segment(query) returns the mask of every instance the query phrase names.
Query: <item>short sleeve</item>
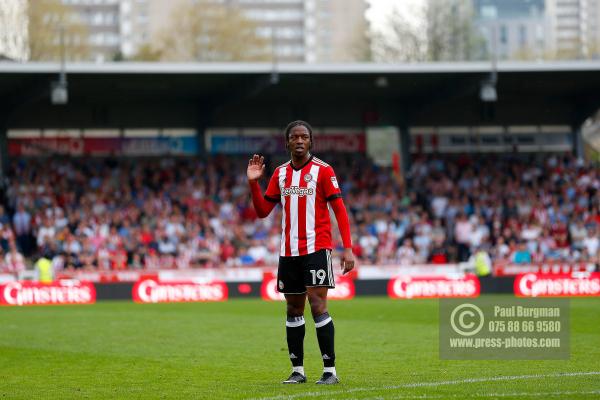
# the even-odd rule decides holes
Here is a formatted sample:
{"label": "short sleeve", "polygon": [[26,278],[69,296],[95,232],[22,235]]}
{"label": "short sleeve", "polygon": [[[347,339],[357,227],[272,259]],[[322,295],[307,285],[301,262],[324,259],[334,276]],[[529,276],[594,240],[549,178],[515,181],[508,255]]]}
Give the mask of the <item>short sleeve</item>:
{"label": "short sleeve", "polygon": [[327,201],[331,201],[337,198],[342,197],[341,190],[333,169],[331,166],[328,166],[323,169],[322,173],[323,175],[319,178],[319,182],[322,188],[324,194]]}
{"label": "short sleeve", "polygon": [[271,202],[277,203],[281,202],[279,182],[279,177],[278,169],[276,169],[271,178],[268,185],[265,195],[265,199]]}

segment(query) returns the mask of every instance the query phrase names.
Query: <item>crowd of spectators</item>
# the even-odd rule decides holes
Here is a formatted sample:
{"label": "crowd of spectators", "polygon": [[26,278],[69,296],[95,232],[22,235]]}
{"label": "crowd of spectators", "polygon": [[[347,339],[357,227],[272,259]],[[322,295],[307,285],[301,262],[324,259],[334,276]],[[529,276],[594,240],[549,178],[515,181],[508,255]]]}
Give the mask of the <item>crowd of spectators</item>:
{"label": "crowd of spectators", "polygon": [[[395,186],[384,175],[375,173],[370,177],[383,181],[368,190],[348,190],[347,199],[358,229],[358,250],[361,258],[377,264],[402,264],[464,262],[477,250],[485,250],[494,262],[526,263],[583,261],[598,263],[600,246],[600,168],[584,164],[583,160],[568,156],[558,156],[519,158],[514,156],[462,157],[450,158],[417,158],[406,177],[407,185]],[[351,185],[358,180],[349,180]]]}
{"label": "crowd of spectators", "polygon": [[[5,187],[5,204],[0,210],[0,271],[17,272],[24,269],[27,261],[42,255],[51,256],[56,269],[114,270],[147,268],[234,267],[277,264],[280,235],[280,206],[266,219],[257,219],[251,202],[245,174],[246,160],[229,157],[214,157],[209,159],[146,159],[142,160],[86,159],[53,159],[19,160],[12,165]],[[466,261],[475,250],[485,250],[495,262],[530,263],[552,261],[568,262],[585,261],[597,263],[599,258],[600,196],[600,169],[571,156],[547,156],[534,159],[511,156],[481,157],[422,157],[414,159],[410,170],[402,177],[388,168],[376,166],[364,157],[338,156],[323,157],[334,166],[349,210],[355,252],[361,264],[402,265]],[[332,215],[335,246],[342,246]],[[271,170],[282,160],[268,160]]]}

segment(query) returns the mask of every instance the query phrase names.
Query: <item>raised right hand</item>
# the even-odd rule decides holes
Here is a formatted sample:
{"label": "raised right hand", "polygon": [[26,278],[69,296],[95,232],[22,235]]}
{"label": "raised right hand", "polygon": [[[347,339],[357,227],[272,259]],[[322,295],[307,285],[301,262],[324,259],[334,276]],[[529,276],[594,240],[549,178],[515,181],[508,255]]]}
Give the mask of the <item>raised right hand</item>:
{"label": "raised right hand", "polygon": [[247,176],[249,181],[255,181],[259,179],[264,173],[265,168],[264,161],[264,157],[254,154],[252,158],[249,161],[247,171]]}

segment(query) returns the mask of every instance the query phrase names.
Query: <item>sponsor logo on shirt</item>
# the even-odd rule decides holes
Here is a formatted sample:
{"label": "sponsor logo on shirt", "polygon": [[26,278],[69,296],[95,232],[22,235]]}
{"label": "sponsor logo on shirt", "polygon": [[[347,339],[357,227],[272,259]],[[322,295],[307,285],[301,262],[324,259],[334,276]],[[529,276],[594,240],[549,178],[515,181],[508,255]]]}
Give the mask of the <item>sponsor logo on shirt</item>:
{"label": "sponsor logo on shirt", "polygon": [[294,195],[302,197],[305,196],[314,194],[314,189],[312,188],[301,188],[297,186],[290,186],[290,187],[282,189],[282,195],[285,196],[289,196]]}

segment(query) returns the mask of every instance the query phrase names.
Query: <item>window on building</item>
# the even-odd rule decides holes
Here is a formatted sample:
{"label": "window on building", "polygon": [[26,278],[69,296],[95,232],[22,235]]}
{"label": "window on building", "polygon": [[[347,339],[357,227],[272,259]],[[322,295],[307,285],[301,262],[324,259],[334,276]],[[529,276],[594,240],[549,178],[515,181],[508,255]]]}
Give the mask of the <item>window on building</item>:
{"label": "window on building", "polygon": [[543,28],[541,25],[536,25],[536,39],[540,42],[544,41],[543,40],[544,35]]}
{"label": "window on building", "polygon": [[112,25],[116,24],[117,20],[116,15],[115,13],[110,13],[110,12],[105,14],[105,23],[108,25]]}
{"label": "window on building", "polygon": [[519,28],[519,42],[520,46],[525,46],[527,42],[527,30],[525,25],[520,25]]}
{"label": "window on building", "polygon": [[102,25],[103,23],[103,14],[100,12],[96,13],[95,13],[92,18],[92,24],[95,25]]}
{"label": "window on building", "polygon": [[300,20],[305,16],[301,10],[269,10],[255,9],[253,10],[247,10],[245,13],[248,18],[258,21],[281,21]]}
{"label": "window on building", "polygon": [[256,29],[256,34],[261,37],[265,38],[269,38],[272,36],[273,28],[269,27],[259,27],[257,28]]}
{"label": "window on building", "polygon": [[295,28],[288,27],[284,28],[280,28],[276,30],[276,33],[277,37],[284,38],[288,39],[301,38],[303,34],[303,32],[301,28]]}
{"label": "window on building", "polygon": [[508,30],[506,25],[501,25],[500,28],[500,42],[503,44],[507,44],[508,40]]}
{"label": "window on building", "polygon": [[106,44],[110,46],[114,46],[118,44],[119,44],[119,37],[117,34],[113,33],[107,33],[105,39]]}

